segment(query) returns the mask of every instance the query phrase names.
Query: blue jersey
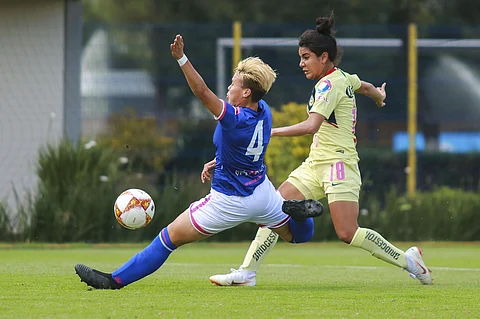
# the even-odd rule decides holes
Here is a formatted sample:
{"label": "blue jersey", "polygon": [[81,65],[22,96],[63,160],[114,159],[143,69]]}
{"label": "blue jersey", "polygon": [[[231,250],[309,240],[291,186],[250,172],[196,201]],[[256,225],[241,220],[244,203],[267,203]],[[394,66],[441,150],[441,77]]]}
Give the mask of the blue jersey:
{"label": "blue jersey", "polygon": [[270,139],[272,124],[272,118],[270,109],[265,101],[261,100],[258,103],[258,112],[246,107],[235,107],[224,101],[224,106],[222,112],[218,118],[219,122],[214,133],[213,141],[216,149],[216,164],[215,171],[212,182],[212,188],[217,191],[226,195],[245,196],[251,195],[256,187],[265,180],[266,172],[266,167],[263,161],[266,150]]}

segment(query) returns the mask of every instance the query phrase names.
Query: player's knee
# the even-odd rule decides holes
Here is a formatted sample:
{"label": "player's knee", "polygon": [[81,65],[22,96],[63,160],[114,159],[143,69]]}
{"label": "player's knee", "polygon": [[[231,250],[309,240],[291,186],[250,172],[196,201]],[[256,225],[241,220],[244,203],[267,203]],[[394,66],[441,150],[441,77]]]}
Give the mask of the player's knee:
{"label": "player's knee", "polygon": [[355,231],[352,232],[351,230],[347,229],[342,229],[340,230],[336,230],[336,233],[339,239],[344,242],[348,244],[350,244],[353,239],[355,232]]}
{"label": "player's knee", "polygon": [[303,221],[296,221],[292,219],[290,221],[290,227],[292,234],[292,239],[289,243],[295,243],[295,244],[307,242],[312,239],[312,238],[314,234],[314,223],[313,218],[308,218]]}

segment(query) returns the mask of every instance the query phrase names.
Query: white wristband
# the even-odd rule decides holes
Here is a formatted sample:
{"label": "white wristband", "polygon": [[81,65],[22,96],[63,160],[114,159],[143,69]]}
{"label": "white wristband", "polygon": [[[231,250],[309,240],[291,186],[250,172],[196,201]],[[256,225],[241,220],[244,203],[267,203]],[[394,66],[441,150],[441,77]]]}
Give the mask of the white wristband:
{"label": "white wristband", "polygon": [[181,58],[177,60],[178,63],[180,67],[184,65],[188,60],[187,56],[184,54]]}

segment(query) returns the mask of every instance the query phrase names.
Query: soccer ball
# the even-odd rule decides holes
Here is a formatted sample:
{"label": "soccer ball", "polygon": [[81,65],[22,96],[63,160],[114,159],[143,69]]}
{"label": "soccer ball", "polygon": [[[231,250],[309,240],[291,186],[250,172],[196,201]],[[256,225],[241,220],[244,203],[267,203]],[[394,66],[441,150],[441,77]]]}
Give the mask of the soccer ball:
{"label": "soccer ball", "polygon": [[128,189],[120,194],[115,203],[114,210],[115,217],[122,226],[128,229],[136,229],[144,227],[149,224],[154,216],[155,210],[155,205],[150,195],[145,191],[138,189]]}

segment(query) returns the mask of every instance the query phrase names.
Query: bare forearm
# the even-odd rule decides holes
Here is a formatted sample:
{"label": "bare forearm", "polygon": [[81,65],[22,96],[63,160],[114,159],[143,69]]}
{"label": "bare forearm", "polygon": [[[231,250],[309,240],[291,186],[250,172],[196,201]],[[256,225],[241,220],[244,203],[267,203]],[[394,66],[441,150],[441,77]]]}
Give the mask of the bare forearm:
{"label": "bare forearm", "polygon": [[194,95],[200,98],[202,97],[202,95],[208,88],[204,80],[203,79],[190,62],[191,61],[187,61],[181,68],[184,74],[188,84]]}
{"label": "bare forearm", "polygon": [[199,73],[195,69],[191,63],[188,60],[181,68],[183,72],[188,84],[195,96],[199,98],[201,101],[214,116],[218,116],[221,114],[223,107],[223,103],[208,87]]}
{"label": "bare forearm", "polygon": [[360,93],[376,101],[377,100],[382,99],[382,97],[381,93],[377,90],[375,86],[368,82],[366,82],[362,81],[362,90]]}
{"label": "bare forearm", "polygon": [[173,43],[170,46],[172,57],[176,59],[186,79],[188,84],[195,96],[198,97],[214,116],[219,116],[223,109],[224,104],[207,86],[203,79],[193,66],[184,53],[184,46],[183,37],[178,34],[175,38]]}
{"label": "bare forearm", "polygon": [[314,134],[318,131],[325,118],[324,116],[315,112],[309,114],[308,119],[299,123],[290,126],[277,128],[272,129],[271,136],[300,136]]}
{"label": "bare forearm", "polygon": [[362,81],[361,83],[361,87],[357,90],[355,92],[366,96],[374,100],[377,105],[377,106],[382,107],[385,105],[384,101],[386,97],[386,90],[385,92],[386,83],[383,83],[381,87],[376,87],[372,84],[368,82]]}
{"label": "bare forearm", "polygon": [[272,131],[271,136],[301,136],[306,135],[313,134],[316,132],[306,121],[299,123],[294,125],[285,127],[273,128]]}

